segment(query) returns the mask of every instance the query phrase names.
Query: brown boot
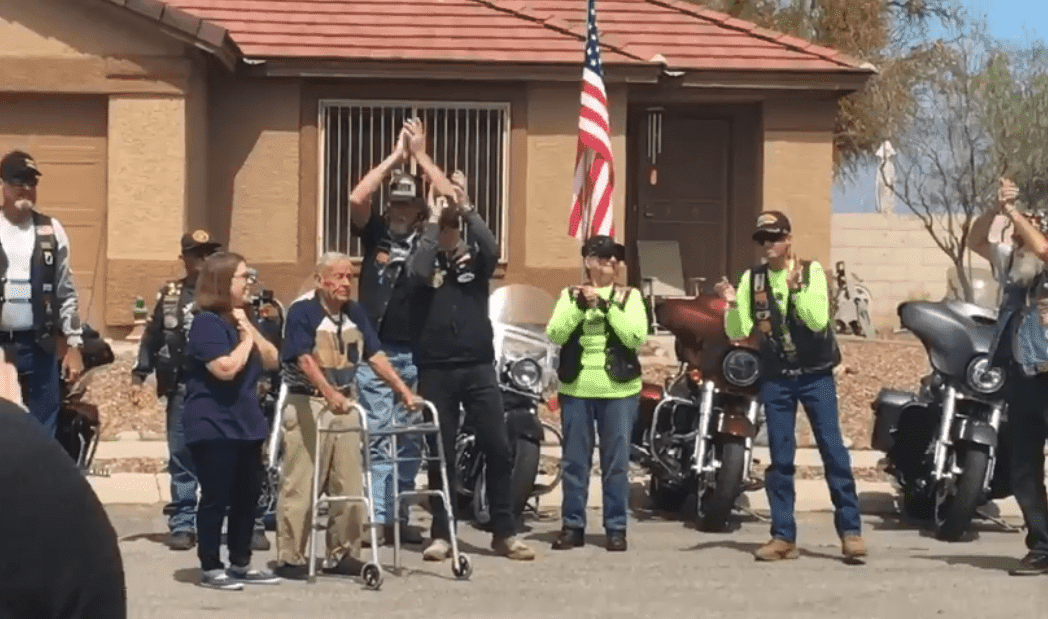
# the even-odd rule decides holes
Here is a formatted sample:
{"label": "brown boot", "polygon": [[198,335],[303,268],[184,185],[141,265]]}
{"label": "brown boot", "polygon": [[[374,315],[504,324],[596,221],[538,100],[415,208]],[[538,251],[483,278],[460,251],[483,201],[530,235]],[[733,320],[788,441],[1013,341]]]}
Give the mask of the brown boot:
{"label": "brown boot", "polygon": [[779,538],[774,538],[754,553],[757,560],[762,561],[775,561],[787,559],[798,559],[799,553],[796,544]]}
{"label": "brown boot", "polygon": [[864,559],[868,553],[863,537],[856,535],[842,537],[842,552],[846,563],[860,564],[864,563]]}
{"label": "brown boot", "polygon": [[509,537],[503,538],[497,537],[493,537],[491,545],[492,549],[498,554],[513,560],[526,561],[534,560],[535,556],[534,551],[521,541],[515,537]]}

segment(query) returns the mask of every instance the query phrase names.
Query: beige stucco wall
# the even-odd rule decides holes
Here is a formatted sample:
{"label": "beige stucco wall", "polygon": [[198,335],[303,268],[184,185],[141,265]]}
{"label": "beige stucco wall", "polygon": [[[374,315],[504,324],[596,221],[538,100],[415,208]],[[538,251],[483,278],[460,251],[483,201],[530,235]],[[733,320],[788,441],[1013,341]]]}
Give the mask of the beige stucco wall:
{"label": "beige stucco wall", "polygon": [[[567,85],[536,85],[528,89],[526,194],[527,202],[526,240],[523,259],[524,266],[529,269],[548,269],[579,268],[579,243],[567,235],[568,218],[570,214],[578,131],[579,90],[577,84]],[[625,238],[626,140],[627,108],[626,89],[611,86],[609,94],[613,154],[615,158],[615,183],[613,200],[616,235],[620,242]],[[513,256],[514,261],[520,259],[519,253]]]}
{"label": "beige stucco wall", "polygon": [[253,262],[295,263],[298,258],[298,227],[299,223],[301,91],[299,83],[294,81],[229,81],[211,84],[209,141],[212,163],[210,167],[211,209],[214,214],[229,208],[228,221],[211,219],[217,234],[225,237],[233,251],[241,252]]}
{"label": "beige stucco wall", "polygon": [[[849,213],[833,214],[832,254],[833,266],[838,261],[844,261],[846,269],[858,276],[869,289],[872,298],[871,317],[878,329],[893,329],[898,327],[897,306],[904,301],[919,299],[942,299],[947,291],[947,272],[953,265],[949,257],[936,244],[921,220],[911,214]],[[970,267],[974,269],[989,269],[988,261],[969,252]],[[937,220],[936,229],[945,232],[946,220]],[[997,221],[991,233],[1000,231],[1002,221]],[[988,296],[996,294],[994,288]]]}
{"label": "beige stucco wall", "polygon": [[794,244],[799,254],[805,258],[817,260],[825,266],[830,260],[831,234],[833,150],[833,131],[837,108],[834,101],[786,99],[767,101],[764,108],[763,210],[781,210],[790,218],[794,232]]}
{"label": "beige stucco wall", "polygon": [[86,56],[107,57],[126,55],[182,56],[184,45],[161,34],[144,32],[141,20],[116,7],[107,6],[103,3],[91,3],[73,0],[3,0],[0,4],[0,56],[82,57]]}
{"label": "beige stucco wall", "polygon": [[177,236],[184,228],[187,188],[185,99],[173,97],[111,97],[109,107],[109,194],[108,223],[110,240],[108,254],[111,259],[162,260],[177,255]]}

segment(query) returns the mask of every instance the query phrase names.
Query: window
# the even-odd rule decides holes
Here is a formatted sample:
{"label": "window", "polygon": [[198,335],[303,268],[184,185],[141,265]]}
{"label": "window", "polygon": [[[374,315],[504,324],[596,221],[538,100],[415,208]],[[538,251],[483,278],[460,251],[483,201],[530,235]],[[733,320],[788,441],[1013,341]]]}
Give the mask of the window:
{"label": "window", "polygon": [[[467,175],[469,193],[479,213],[499,241],[502,261],[507,258],[506,209],[508,198],[508,159],[509,103],[499,103],[340,101],[320,101],[321,214],[318,229],[320,251],[341,251],[355,257],[363,255],[359,240],[351,234],[349,196],[352,189],[367,172],[388,156],[405,121],[416,116],[425,124],[427,135],[427,151],[436,164],[449,176],[458,168]],[[378,212],[385,203],[387,188],[384,183],[372,197],[372,208]],[[403,163],[414,175],[422,174],[416,163]],[[424,183],[423,196],[429,185]]]}

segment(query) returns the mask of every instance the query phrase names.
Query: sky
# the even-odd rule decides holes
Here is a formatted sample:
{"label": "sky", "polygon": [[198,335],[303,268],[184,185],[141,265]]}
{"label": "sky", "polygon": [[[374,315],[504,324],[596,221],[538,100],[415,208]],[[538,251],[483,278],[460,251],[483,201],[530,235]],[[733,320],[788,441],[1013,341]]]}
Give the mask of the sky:
{"label": "sky", "polygon": [[[1020,44],[1030,36],[1041,38],[1048,38],[1048,0],[964,0],[973,15],[981,15],[986,19],[991,35],[997,38],[1011,40]],[[875,171],[872,169],[852,182],[837,184],[834,193],[834,212],[873,212],[875,208]],[[908,211],[907,206],[896,203],[896,212]]]}

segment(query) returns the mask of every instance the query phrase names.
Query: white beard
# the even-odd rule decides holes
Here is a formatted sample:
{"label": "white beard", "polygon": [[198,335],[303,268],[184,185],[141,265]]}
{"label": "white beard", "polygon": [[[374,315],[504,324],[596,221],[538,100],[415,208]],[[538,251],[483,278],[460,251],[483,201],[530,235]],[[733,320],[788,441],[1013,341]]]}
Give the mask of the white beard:
{"label": "white beard", "polygon": [[19,199],[14,202],[14,206],[18,209],[24,211],[30,210],[34,208],[35,204],[31,200],[25,199]]}
{"label": "white beard", "polygon": [[1018,249],[1014,255],[1009,273],[1009,277],[1014,283],[1025,286],[1031,283],[1045,268],[1045,263],[1036,255],[1024,249]]}

